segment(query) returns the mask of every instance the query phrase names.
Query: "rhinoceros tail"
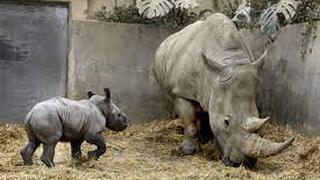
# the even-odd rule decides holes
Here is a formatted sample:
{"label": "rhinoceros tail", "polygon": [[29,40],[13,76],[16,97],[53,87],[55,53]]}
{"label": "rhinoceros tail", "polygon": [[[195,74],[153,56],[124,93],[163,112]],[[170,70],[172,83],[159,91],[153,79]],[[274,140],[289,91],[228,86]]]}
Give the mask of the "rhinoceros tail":
{"label": "rhinoceros tail", "polygon": [[31,109],[26,116],[24,120],[25,127],[27,125],[28,125],[31,119],[35,112],[33,109]]}

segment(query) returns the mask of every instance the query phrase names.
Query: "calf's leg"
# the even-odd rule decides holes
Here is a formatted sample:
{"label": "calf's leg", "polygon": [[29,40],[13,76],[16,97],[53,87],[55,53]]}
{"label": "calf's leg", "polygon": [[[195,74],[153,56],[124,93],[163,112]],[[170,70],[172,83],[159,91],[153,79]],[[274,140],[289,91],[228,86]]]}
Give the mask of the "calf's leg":
{"label": "calf's leg", "polygon": [[83,142],[83,140],[74,140],[76,141],[72,141],[70,142],[71,146],[71,152],[72,158],[79,159],[77,158],[81,157],[81,145]]}
{"label": "calf's leg", "polygon": [[196,117],[196,110],[194,106],[191,101],[181,98],[175,98],[174,102],[175,108],[180,117],[183,119],[184,127],[184,139],[182,143],[179,148],[184,154],[189,155],[195,154],[201,150],[200,144],[198,138],[198,120]]}
{"label": "calf's leg", "polygon": [[89,134],[85,135],[85,141],[91,144],[93,144],[97,146],[97,149],[92,151],[89,151],[87,156],[90,158],[97,160],[100,156],[106,152],[106,145],[104,137],[100,134],[102,133],[98,133],[96,134]]}
{"label": "calf's leg", "polygon": [[43,144],[43,152],[41,157],[41,161],[48,167],[52,167],[55,166],[53,159],[54,160],[55,149],[57,142],[53,142],[55,143],[49,143]]}
{"label": "calf's leg", "polygon": [[41,142],[35,135],[32,130],[30,130],[27,126],[26,130],[28,137],[29,141],[27,145],[20,151],[21,156],[22,156],[24,166],[25,165],[32,165],[32,157],[34,153],[41,143]]}
{"label": "calf's leg", "polygon": [[29,142],[28,143],[20,152],[21,155],[23,160],[23,165],[31,165],[33,164],[32,159],[32,157],[34,153],[37,148],[42,143],[36,138],[32,139],[29,139]]}

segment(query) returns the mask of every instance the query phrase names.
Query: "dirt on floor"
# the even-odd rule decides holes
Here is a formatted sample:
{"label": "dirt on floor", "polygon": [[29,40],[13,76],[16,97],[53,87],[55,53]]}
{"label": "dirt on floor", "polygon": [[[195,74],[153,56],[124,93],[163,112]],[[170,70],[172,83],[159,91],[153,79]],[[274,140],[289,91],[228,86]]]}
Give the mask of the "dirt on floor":
{"label": "dirt on floor", "polygon": [[[102,155],[98,161],[89,161],[84,158],[82,162],[71,160],[70,155],[70,146],[66,143],[59,143],[56,149],[55,161],[56,165],[54,168],[48,168],[43,165],[39,159],[43,148],[39,148],[34,155],[34,166],[22,166],[22,161],[19,153],[20,149],[24,146],[27,140],[25,132],[21,125],[4,124],[0,126],[0,179],[121,179],[229,179],[320,179],[320,138],[308,138],[291,130],[289,127],[283,127],[270,124],[266,124],[259,132],[263,137],[277,141],[282,141],[287,138],[292,136],[296,137],[293,145],[282,153],[276,156],[263,159],[259,159],[256,168],[251,170],[241,167],[237,168],[226,167],[212,151],[208,145],[203,146],[203,152],[197,155],[191,156],[180,156],[175,149],[183,139],[183,135],[177,132],[181,131],[176,120],[156,120],[152,122],[144,124],[131,126],[125,131],[116,133],[106,130],[105,135],[108,142],[108,148],[106,154]],[[82,147],[84,153],[96,147],[85,143]]]}

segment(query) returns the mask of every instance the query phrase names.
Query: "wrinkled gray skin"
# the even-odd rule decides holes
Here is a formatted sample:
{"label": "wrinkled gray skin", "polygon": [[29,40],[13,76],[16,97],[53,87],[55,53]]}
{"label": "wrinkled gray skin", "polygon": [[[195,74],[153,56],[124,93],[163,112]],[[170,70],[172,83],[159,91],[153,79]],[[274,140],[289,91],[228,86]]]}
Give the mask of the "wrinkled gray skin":
{"label": "wrinkled gray skin", "polygon": [[56,97],[36,104],[27,115],[25,119],[25,127],[29,141],[26,147],[20,151],[25,165],[32,165],[32,156],[38,146],[42,143],[43,145],[43,152],[40,160],[47,166],[50,167],[54,166],[54,160],[55,147],[59,141],[66,142],[70,142],[71,146],[71,153],[73,158],[77,158],[81,156],[81,145],[84,141],[97,146],[97,150],[89,151],[88,154],[88,158],[98,159],[106,150],[106,145],[105,140],[101,133],[106,127],[115,131],[123,131],[128,125],[127,116],[111,101],[111,95],[109,89],[104,88],[105,96],[96,95],[91,92],[88,92],[89,99],[81,100],[77,101],[68,99],[61,97]]}
{"label": "wrinkled gray skin", "polygon": [[266,54],[266,52],[259,58],[255,60],[250,50],[242,39],[235,26],[229,18],[222,14],[218,13],[210,16],[205,21],[198,21],[188,26],[182,30],[168,37],[159,47],[156,53],[153,69],[155,77],[160,85],[173,99],[176,111],[182,118],[184,122],[184,132],[185,138],[180,147],[181,151],[186,154],[194,154],[200,150],[200,145],[198,137],[199,133],[199,129],[202,119],[197,114],[201,111],[208,112],[209,118],[209,123],[215,138],[215,147],[219,149],[223,155],[222,159],[225,164],[229,166],[238,166],[242,164],[248,167],[254,167],[258,157],[265,157],[277,154],[286,148],[293,142],[293,137],[283,143],[274,143],[262,138],[255,133],[268,119],[259,119],[255,101],[255,85],[256,81],[257,67]]}

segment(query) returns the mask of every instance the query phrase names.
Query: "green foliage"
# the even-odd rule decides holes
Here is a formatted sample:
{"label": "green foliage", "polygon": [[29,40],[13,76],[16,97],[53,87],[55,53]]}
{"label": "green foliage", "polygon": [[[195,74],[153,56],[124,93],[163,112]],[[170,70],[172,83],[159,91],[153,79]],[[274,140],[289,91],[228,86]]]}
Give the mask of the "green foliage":
{"label": "green foliage", "polygon": [[293,23],[310,22],[320,20],[320,1],[310,0],[302,0],[302,2],[298,7],[298,9],[296,15],[293,19]]}
{"label": "green foliage", "polygon": [[139,12],[142,16],[150,19],[163,16],[168,13],[173,9],[179,9],[179,8],[183,10],[186,9],[194,8],[198,6],[198,0],[135,0],[137,9],[138,7]]}
{"label": "green foliage", "polygon": [[[273,35],[281,26],[284,26],[289,23],[299,23],[308,22],[311,24],[316,20],[320,20],[320,1],[308,0],[300,0],[301,2],[298,6],[298,8],[290,9],[288,3],[283,9],[280,5],[287,0],[250,0],[251,4],[250,21],[244,22],[240,22],[246,20],[241,20],[236,23],[239,28],[256,28],[260,27],[265,34]],[[100,11],[96,12],[95,17],[99,20],[107,22],[133,23],[148,24],[164,27],[172,28],[178,30],[195,21],[199,18],[195,13],[188,13],[188,9],[173,8],[162,16],[160,17],[150,18],[140,15],[138,8],[134,5],[127,7],[115,7],[113,13],[107,12],[104,6]],[[236,8],[241,0],[232,2],[228,0],[224,2],[225,6],[220,10],[231,18],[237,14]],[[261,21],[262,17],[269,17],[264,19],[266,21]],[[315,26],[310,25],[311,28]]]}
{"label": "green foliage", "polygon": [[308,47],[311,41],[313,41],[318,35],[316,34],[317,30],[317,23],[320,19],[320,1],[308,0],[300,0],[299,6],[295,7],[293,6],[289,7],[288,3],[281,4],[286,0],[265,0],[259,1],[251,0],[251,11],[250,16],[251,20],[252,20],[250,24],[246,24],[245,21],[235,21],[237,27],[242,28],[261,28],[263,33],[269,36],[271,42],[276,38],[277,32],[280,28],[287,25],[287,24],[306,23],[306,27],[305,31],[301,33],[301,38],[300,42],[301,50],[301,59],[304,59],[305,55],[312,52],[312,47]]}
{"label": "green foliage", "polygon": [[300,2],[296,0],[281,0],[277,3],[272,5],[263,11],[260,18],[259,23],[261,27],[261,31],[265,33],[265,34],[272,35],[276,33],[280,28],[280,27],[292,22],[292,20],[296,13],[297,8]]}
{"label": "green foliage", "polygon": [[317,36],[316,31],[317,33],[317,25],[316,21],[320,21],[320,3],[319,1],[309,0],[302,0],[302,2],[298,8],[296,16],[293,19],[293,23],[307,22],[307,25],[305,30],[306,31],[301,33],[302,38],[301,39],[301,47],[303,48],[301,52],[300,51],[302,60],[309,51],[311,53],[312,49],[313,48],[309,49],[308,45],[310,41],[314,40]]}
{"label": "green foliage", "polygon": [[[310,0],[300,0],[301,2],[298,6],[296,10],[295,15],[292,17],[291,22],[289,21],[290,24],[309,22],[319,20],[320,20],[320,1]],[[279,0],[251,0],[251,11],[250,15],[252,20],[252,24],[250,24],[250,27],[259,27],[259,23],[261,15],[265,12],[266,12],[269,7],[280,2]],[[285,25],[289,22],[280,22],[283,27]],[[232,14],[228,17],[233,17],[234,14]],[[280,18],[282,19],[286,17],[279,17]],[[287,14],[285,10],[284,12]]]}
{"label": "green foliage", "polygon": [[144,17],[145,17],[149,19],[156,17],[160,17],[168,13],[174,6],[173,2],[170,0],[137,0],[136,2],[136,6],[138,10],[139,14],[140,14]]}
{"label": "green foliage", "polygon": [[106,7],[102,7],[102,9],[95,14],[96,19],[106,22],[132,23],[148,24],[175,29],[180,29],[191,23],[195,22],[197,19],[197,15],[193,13],[189,14],[188,14],[187,10],[183,9],[173,9],[167,14],[161,17],[157,17],[155,18],[149,19],[140,15],[137,8],[132,5],[128,7],[115,7],[113,13],[111,13],[106,11]]}

